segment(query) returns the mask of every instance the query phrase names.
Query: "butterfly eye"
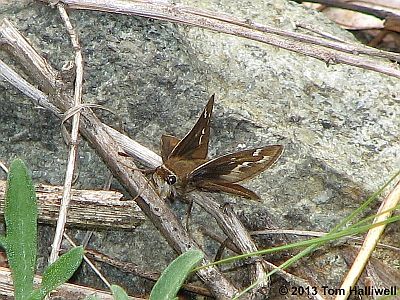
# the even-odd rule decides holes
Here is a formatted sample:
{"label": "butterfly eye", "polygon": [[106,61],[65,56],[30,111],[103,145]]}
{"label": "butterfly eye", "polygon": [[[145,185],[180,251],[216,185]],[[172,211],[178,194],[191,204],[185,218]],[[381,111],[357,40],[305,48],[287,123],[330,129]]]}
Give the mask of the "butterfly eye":
{"label": "butterfly eye", "polygon": [[172,185],[176,183],[177,179],[175,175],[168,175],[166,179],[167,183],[170,185]]}

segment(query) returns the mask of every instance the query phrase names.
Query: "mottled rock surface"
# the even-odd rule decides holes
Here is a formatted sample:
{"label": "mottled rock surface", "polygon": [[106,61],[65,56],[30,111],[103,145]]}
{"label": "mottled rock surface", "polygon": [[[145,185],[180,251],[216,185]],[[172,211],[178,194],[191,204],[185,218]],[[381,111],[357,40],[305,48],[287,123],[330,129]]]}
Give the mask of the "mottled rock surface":
{"label": "mottled rock surface", "polygon": [[[352,211],[369,195],[389,179],[399,167],[400,97],[400,80],[370,71],[344,65],[327,65],[321,61],[274,47],[225,34],[143,18],[94,12],[70,11],[70,15],[79,32],[85,63],[84,102],[101,104],[116,111],[126,125],[127,131],[132,138],[158,152],[160,135],[167,132],[182,138],[193,125],[210,95],[216,93],[210,150],[211,157],[242,149],[278,143],[285,145],[285,152],[275,166],[246,184],[263,198],[261,204],[225,195],[216,195],[217,201],[235,203],[234,208],[250,230],[267,229],[273,224],[276,228],[327,231]],[[0,155],[5,163],[17,156],[27,161],[36,182],[62,184],[66,163],[66,149],[60,134],[59,121],[50,114],[33,106],[29,100],[5,82],[0,82]],[[23,2],[15,4],[9,2],[0,9],[0,18],[7,17],[48,59],[53,66],[60,70],[65,62],[74,59],[68,37],[56,10],[37,2]],[[356,42],[354,38],[318,13],[306,9],[292,2],[270,0],[237,2],[223,1],[202,1],[202,7],[228,13],[287,30],[294,30],[294,24],[299,20],[346,40]],[[151,270],[161,270],[175,256],[151,224],[146,224],[134,232],[96,232],[90,246],[117,258],[138,263]],[[82,141],[79,154],[79,178],[77,186],[81,188],[100,188],[108,175],[106,168],[88,145]],[[346,266],[339,249],[325,249],[326,253],[316,255],[318,267],[330,271],[320,275],[328,285],[338,286]],[[104,267],[104,273],[136,295],[147,293],[151,284]],[[194,222],[210,227],[211,217],[195,208]],[[387,241],[399,245],[399,226],[392,226]],[[53,234],[47,230],[43,234],[41,249],[46,252]],[[80,274],[84,282],[93,284],[92,272],[84,267]],[[105,122],[112,125],[118,123],[114,117],[100,111]],[[199,238],[195,235],[211,251],[215,251],[216,244]],[[399,254],[389,253],[390,261],[399,262]],[[183,204],[173,203],[178,213],[183,214]],[[259,239],[264,247],[269,247],[270,238]],[[186,1],[187,5],[200,5],[195,1]],[[81,237],[83,232],[75,232],[75,238]]]}

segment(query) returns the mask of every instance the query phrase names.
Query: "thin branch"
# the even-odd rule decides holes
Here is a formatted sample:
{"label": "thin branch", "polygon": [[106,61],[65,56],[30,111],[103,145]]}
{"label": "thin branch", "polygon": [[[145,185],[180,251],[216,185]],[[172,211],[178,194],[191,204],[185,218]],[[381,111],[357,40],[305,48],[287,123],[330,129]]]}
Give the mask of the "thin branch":
{"label": "thin branch", "polygon": [[[72,126],[71,137],[68,161],[65,178],[64,189],[60,210],[59,216],[56,227],[55,234],[49,259],[49,264],[52,264],[58,257],[65,227],[67,216],[67,212],[71,196],[71,191],[75,165],[78,149],[79,123],[80,123],[80,111],[77,111],[72,118]],[[82,92],[83,70],[83,62],[81,50],[77,35],[69,19],[69,17],[62,3],[58,3],[57,5],[60,15],[64,22],[67,30],[70,36],[71,42],[75,51],[75,64],[76,70],[74,94],[74,106],[78,106],[81,104]]]}
{"label": "thin branch", "polygon": [[[131,231],[144,222],[144,215],[134,201],[130,200],[126,201],[121,201],[123,195],[117,191],[89,190],[79,190],[73,189],[72,194],[69,213],[67,219],[67,226],[89,229],[87,228],[106,229],[119,229]],[[39,185],[36,190],[38,209],[38,222],[44,224],[54,224],[57,222],[63,188],[61,186]],[[6,181],[0,181],[0,215],[4,214],[4,201]]]}
{"label": "thin branch", "polygon": [[389,11],[387,11],[363,5],[351,3],[350,1],[327,0],[292,0],[299,3],[305,2],[318,3],[326,6],[340,8],[363,13],[373,16],[374,16],[380,19],[385,19],[389,17],[398,16],[400,15],[398,15]]}
{"label": "thin branch", "polygon": [[[228,237],[242,253],[249,253],[258,251],[257,247],[244,226],[230,207],[226,205],[222,210],[219,204],[218,204],[209,197],[205,197],[199,192],[195,191],[190,193],[189,198],[214,217],[221,228]],[[259,261],[256,261],[253,267],[251,275],[252,280],[260,282],[260,287],[266,289],[269,285],[269,280],[264,277],[265,271],[261,258]]]}
{"label": "thin branch", "polygon": [[[111,285],[101,272],[99,270],[90,260],[85,254],[83,257],[84,260],[96,274],[110,290],[111,286]],[[64,232],[64,237],[73,247],[77,247],[77,246],[71,238],[65,233]]]}
{"label": "thin branch", "polygon": [[199,228],[201,233],[217,242],[221,244],[224,244],[225,242],[225,247],[238,254],[240,253],[240,251],[233,242],[229,240],[227,242],[227,238],[224,236],[222,236],[214,232],[210,229],[206,227],[202,226]]}
{"label": "thin branch", "polygon": [[[108,292],[102,291],[87,287],[71,284],[65,283],[52,292],[50,299],[83,299],[90,295],[94,295],[100,300],[114,300],[113,296]],[[10,299],[14,299],[14,290],[12,278],[11,271],[7,268],[0,267],[0,295],[7,297],[13,297]],[[42,280],[41,276],[36,275],[34,278],[34,284],[39,286]],[[143,298],[129,297],[130,300],[146,300]]]}
{"label": "thin branch", "polygon": [[[142,210],[163,235],[174,250],[180,254],[190,249],[202,250],[190,237],[169,207],[148,184],[146,178],[139,172],[132,172],[125,167],[129,161],[118,154],[119,147],[108,133],[103,125],[90,109],[84,108],[81,112],[84,117],[81,121],[80,126],[81,133],[104,161],[110,170],[135,200]],[[70,109],[73,105],[72,99],[61,90],[63,83],[54,77],[57,73],[52,68],[31,46],[13,26],[6,19],[0,26],[0,35],[6,40],[9,52],[15,56],[19,62],[21,62],[33,79],[38,80],[39,88],[52,96],[49,100],[59,109],[64,112]],[[198,276],[209,288],[213,295],[222,299],[231,299],[238,291],[217,268],[213,267],[196,272]],[[211,261],[206,254],[202,264],[207,264]],[[139,190],[143,191],[139,197],[134,197]],[[38,65],[38,60],[45,63]]]}
{"label": "thin branch", "polygon": [[0,59],[0,76],[27,96],[35,100],[35,104],[39,106],[47,109],[53,113],[58,117],[62,116],[61,115],[61,111],[55,106],[49,102],[47,95],[42,92],[36,88],[24,79],[8,66]]}
{"label": "thin branch", "polygon": [[[138,276],[155,282],[159,279],[161,273],[145,271],[140,267],[133,263],[124,261],[120,261],[113,258],[109,256],[99,252],[92,249],[86,249],[85,253],[90,256],[97,261],[113,266],[124,272]],[[208,290],[203,287],[193,284],[189,283],[183,285],[182,288],[183,290],[205,296],[210,297],[212,296]]]}
{"label": "thin branch", "polygon": [[[9,171],[5,164],[1,161],[0,162],[0,169],[2,169],[7,175]],[[0,69],[0,73],[1,75],[1,71]]]}
{"label": "thin branch", "polygon": [[[71,8],[78,9],[99,11],[139,16],[196,26],[224,33],[249,39],[271,45],[318,59],[328,64],[335,64],[340,63],[374,71],[399,78],[400,78],[400,71],[394,65],[386,64],[382,62],[368,59],[357,54],[364,53],[370,55],[387,57],[400,62],[400,56],[397,54],[360,46],[345,44],[297,33],[282,30],[270,27],[265,25],[242,19],[222,13],[218,13],[207,10],[202,10],[190,7],[168,3],[164,1],[154,1],[136,0],[128,1],[116,0],[112,1],[102,0],[59,0]],[[40,0],[43,2],[49,3],[49,0]]]}

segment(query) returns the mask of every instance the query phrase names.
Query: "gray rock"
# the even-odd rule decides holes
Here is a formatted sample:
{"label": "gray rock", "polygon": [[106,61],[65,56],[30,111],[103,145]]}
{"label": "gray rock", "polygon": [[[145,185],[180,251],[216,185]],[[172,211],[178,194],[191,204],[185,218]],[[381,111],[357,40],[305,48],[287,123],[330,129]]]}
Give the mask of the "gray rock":
{"label": "gray rock", "polygon": [[[357,207],[366,197],[381,186],[398,170],[400,147],[398,136],[400,128],[399,80],[378,73],[344,65],[327,66],[324,62],[295,53],[241,38],[196,28],[143,18],[94,12],[70,11],[71,20],[78,27],[85,63],[84,102],[97,103],[113,109],[125,123],[128,134],[137,141],[158,152],[160,134],[167,133],[182,137],[190,130],[210,95],[216,93],[210,155],[215,156],[247,148],[279,143],[285,145],[285,152],[274,167],[245,184],[263,197],[261,204],[225,195],[216,195],[217,200],[235,203],[234,207],[250,230],[264,229],[272,224],[277,228],[327,231]],[[17,155],[27,161],[36,182],[62,183],[66,164],[66,149],[60,134],[59,121],[50,114],[33,106],[28,99],[6,83],[1,82],[0,139],[0,156],[7,162]],[[8,17],[45,56],[59,70],[65,62],[74,59],[68,38],[56,10],[37,2],[5,5],[0,17]],[[239,5],[229,1],[205,2],[187,1],[189,5],[222,11],[287,30],[294,30],[294,23],[298,20],[355,43],[354,38],[318,13],[287,1],[247,1]],[[98,232],[89,246],[119,259],[135,262],[153,270],[162,270],[174,255],[153,226],[148,223],[134,232]],[[106,168],[85,141],[80,145],[78,188],[100,188],[107,175]],[[141,286],[144,280],[129,277],[113,269],[104,269],[106,274],[113,276],[113,282],[124,282],[132,293],[146,293],[151,285]],[[345,268],[341,260],[337,264],[337,271],[327,275],[327,282],[339,284]],[[210,226],[210,217],[195,207],[194,223]],[[116,125],[117,119],[109,114],[98,111],[105,123]],[[391,243],[399,242],[398,228],[392,228]],[[210,251],[215,251],[215,244],[202,240]],[[182,204],[174,203],[180,215],[184,210]],[[84,275],[82,280],[92,284],[93,277]],[[41,243],[43,249],[49,246],[49,240]],[[80,275],[91,272],[84,267]],[[81,232],[75,230],[75,237],[81,237]],[[334,265],[336,259],[325,258]],[[264,239],[263,247],[270,247]]]}

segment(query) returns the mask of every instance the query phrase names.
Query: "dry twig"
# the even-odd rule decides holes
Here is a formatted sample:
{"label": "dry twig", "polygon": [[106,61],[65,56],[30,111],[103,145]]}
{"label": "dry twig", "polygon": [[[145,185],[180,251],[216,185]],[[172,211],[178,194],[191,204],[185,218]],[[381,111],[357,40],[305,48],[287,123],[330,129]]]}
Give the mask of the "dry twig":
{"label": "dry twig", "polygon": [[[139,16],[192,25],[261,42],[318,59],[328,64],[333,64],[340,63],[374,71],[396,77],[400,79],[400,70],[393,65],[385,64],[382,62],[368,59],[359,55],[364,53],[370,56],[376,56],[389,58],[393,60],[400,61],[400,55],[363,46],[347,44],[278,29],[266,25],[235,17],[227,14],[180,5],[168,3],[164,1],[155,1],[135,0],[129,1],[117,0],[113,1],[101,0],[59,0],[63,3],[74,9],[91,10]],[[49,4],[49,0],[40,0]]]}
{"label": "dry twig", "polygon": [[[110,136],[103,125],[89,108],[84,108],[81,112],[83,116],[80,123],[80,132],[88,141],[107,165],[113,174],[134,198],[138,190],[143,190],[140,197],[136,197],[136,201],[142,210],[165,237],[167,241],[176,252],[182,253],[190,249],[197,249],[201,250],[198,246],[189,236],[168,206],[147,183],[146,179],[138,172],[130,172],[123,163],[125,159],[118,154],[119,147]],[[7,49],[21,62],[33,79],[37,80],[40,89],[53,97],[48,99],[62,112],[68,111],[73,105],[72,99],[61,90],[63,83],[57,79],[57,73],[31,46],[27,40],[5,19],[0,26],[0,34],[7,43]],[[217,268],[213,267],[196,272],[209,288],[213,295],[222,299],[231,299],[237,290],[223,275]],[[205,256],[203,263],[207,264],[211,261]]]}
{"label": "dry twig", "polygon": [[[110,229],[111,228],[129,230],[133,230],[144,221],[144,216],[134,201],[121,201],[122,195],[120,192],[112,191],[79,190],[73,189],[69,213],[67,219],[67,225],[82,228]],[[40,223],[49,224],[55,224],[58,218],[60,203],[62,196],[63,186],[38,185],[36,189],[38,207],[39,213],[38,218]],[[5,189],[6,185],[6,181],[0,181],[0,215],[3,215]]]}
{"label": "dry twig", "polygon": [[[109,293],[91,288],[72,284],[65,283],[56,289],[58,290],[53,292],[50,298],[58,299],[60,297],[66,299],[83,299],[87,296],[91,295],[95,295],[99,300],[114,300],[113,296]],[[10,297],[10,299],[13,299],[14,293],[11,271],[7,268],[0,267],[0,279],[1,277],[0,286],[0,291],[2,296],[1,299],[4,299],[4,297]],[[41,276],[35,276],[34,282],[38,286],[41,282]],[[130,297],[128,299],[135,300],[146,300],[142,298]]]}
{"label": "dry twig", "polygon": [[[80,121],[80,113],[79,111],[72,117],[72,126],[71,137],[68,161],[64,185],[63,195],[56,227],[55,234],[49,259],[49,264],[52,264],[58,257],[67,218],[67,211],[71,197],[71,192],[73,177],[78,149],[79,123]],[[57,5],[60,15],[64,22],[71,39],[72,44],[75,51],[75,64],[76,70],[74,96],[74,106],[78,106],[81,104],[82,92],[83,70],[83,66],[82,55],[77,35],[73,28],[63,4],[59,3]]]}
{"label": "dry twig", "polygon": [[[115,267],[119,269],[124,272],[139,276],[146,279],[153,281],[157,281],[160,277],[160,273],[146,271],[141,268],[133,263],[124,261],[119,261],[109,256],[94,250],[90,249],[86,249],[85,254],[91,257],[95,260]],[[203,287],[194,284],[188,283],[190,284],[184,284],[182,287],[183,290],[205,296],[210,297],[212,296],[208,290]]]}
{"label": "dry twig", "polygon": [[[87,255],[84,254],[83,259],[103,282],[109,289],[111,288],[111,284],[108,281],[98,269],[90,260],[87,256]],[[77,246],[71,238],[65,233],[63,235],[66,240],[74,247],[78,247]]]}

